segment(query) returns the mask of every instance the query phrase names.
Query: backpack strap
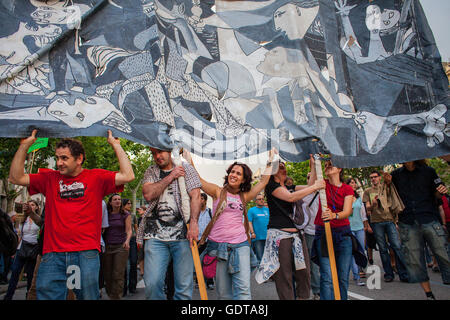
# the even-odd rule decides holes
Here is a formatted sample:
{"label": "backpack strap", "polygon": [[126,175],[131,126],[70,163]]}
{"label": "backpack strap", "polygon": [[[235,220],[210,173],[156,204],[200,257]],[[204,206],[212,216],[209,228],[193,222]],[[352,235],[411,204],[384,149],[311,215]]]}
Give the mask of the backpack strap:
{"label": "backpack strap", "polygon": [[[227,204],[227,200],[226,198],[228,190],[227,186],[224,186],[221,191],[218,205],[217,206],[216,213],[208,224],[203,233],[198,245],[204,244],[211,231],[213,226],[221,214],[225,209]],[[243,208],[244,222],[244,226],[248,241],[251,245],[251,239],[249,233],[249,222],[247,214],[246,205],[244,198],[244,196],[242,192],[239,193]]]}
{"label": "backpack strap", "polygon": [[205,243],[205,242],[211,231],[213,226],[219,217],[226,207],[227,202],[226,200],[227,190],[225,186],[221,191],[219,198],[219,201],[217,206],[215,215],[212,218],[205,229],[200,240],[198,244],[199,246]]}
{"label": "backpack strap", "polygon": [[243,193],[241,192],[239,193],[243,207],[244,224],[245,230],[249,244],[251,245],[251,240],[249,232],[249,222],[246,208],[246,204]]}

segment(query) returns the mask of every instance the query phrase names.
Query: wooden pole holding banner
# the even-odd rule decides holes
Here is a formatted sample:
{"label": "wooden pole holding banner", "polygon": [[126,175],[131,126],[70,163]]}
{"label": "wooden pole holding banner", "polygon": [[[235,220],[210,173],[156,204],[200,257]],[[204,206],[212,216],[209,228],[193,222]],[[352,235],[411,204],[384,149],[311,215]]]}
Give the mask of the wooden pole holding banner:
{"label": "wooden pole holding banner", "polygon": [[[199,287],[200,296],[201,300],[208,300],[205,281],[203,276],[202,267],[199,254],[196,240],[194,238],[193,243],[191,248],[194,265],[195,270]],[[188,229],[189,231],[189,225],[186,220],[185,213],[190,212],[190,199],[186,189],[185,177],[178,177],[178,184],[180,189],[182,206],[183,219],[185,220]],[[178,148],[175,148],[172,154],[172,160],[176,166],[181,166],[182,164]]]}
{"label": "wooden pole holding banner", "polygon": [[[329,221],[324,221],[325,229],[326,240],[330,265],[331,269],[332,280],[335,300],[341,300],[337,270],[333,243],[331,227]],[[316,175],[318,180],[322,180],[323,178],[321,162],[319,154],[315,154],[314,157],[315,161]],[[327,208],[327,200],[326,193],[325,189],[319,189],[319,195],[321,204],[322,212]]]}

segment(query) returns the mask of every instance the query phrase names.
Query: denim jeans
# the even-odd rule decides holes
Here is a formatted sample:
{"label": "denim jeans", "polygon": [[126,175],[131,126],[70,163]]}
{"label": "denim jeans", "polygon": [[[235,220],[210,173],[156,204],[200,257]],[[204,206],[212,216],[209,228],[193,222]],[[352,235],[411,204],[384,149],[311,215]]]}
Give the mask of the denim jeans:
{"label": "denim jeans", "polygon": [[219,300],[251,300],[250,279],[251,274],[250,251],[251,250],[250,246],[242,246],[235,249],[239,257],[239,271],[231,274],[229,272],[228,261],[218,259],[216,270],[216,282],[217,296]]}
{"label": "denim jeans", "polygon": [[[310,262],[310,269],[311,283],[311,287],[313,294],[320,294],[320,273],[319,266],[311,261]],[[310,235],[305,233],[305,238],[309,253],[309,256],[311,256],[311,252],[314,239],[315,235]]]}
{"label": "denim jeans", "polygon": [[[343,236],[341,241],[338,244],[334,243],[334,248],[336,264],[341,300],[348,300],[348,295],[347,293],[348,289],[349,275],[352,258],[352,239],[348,236]],[[320,280],[320,300],[335,300],[334,294],[331,270],[330,262],[328,256],[324,257],[319,254]],[[321,252],[321,242],[324,240],[315,238],[316,252]]]}
{"label": "denim jeans", "polygon": [[[400,279],[407,279],[408,275],[406,269],[404,256],[403,252],[401,248],[401,244],[398,232],[394,223],[386,221],[388,222],[381,222],[373,223],[372,226],[378,247],[383,267],[385,280],[386,278],[394,279],[394,274],[393,269],[391,264],[391,260],[389,251],[389,247],[392,248],[395,254],[395,258],[397,270],[399,274]],[[386,240],[386,235],[389,242],[389,246]]]}
{"label": "denim jeans", "polygon": [[52,252],[44,254],[41,260],[37,276],[36,285],[37,300],[65,300],[67,295],[68,285],[72,286],[75,294],[78,300],[99,300],[99,273],[100,263],[98,250],[85,250],[87,251],[69,252]]}
{"label": "denim jeans", "polygon": [[173,267],[175,287],[174,300],[191,300],[193,289],[193,276],[194,268],[192,254],[188,240],[172,241],[163,241],[156,239],[145,240],[144,250],[144,273],[145,291],[146,299],[151,300],[166,300],[166,296],[164,292],[164,287],[167,268],[172,257],[173,262]]}
{"label": "denim jeans", "polygon": [[417,283],[429,281],[425,259],[424,248],[426,243],[427,243],[437,261],[441,274],[442,279],[445,284],[450,284],[450,265],[449,256],[447,252],[447,243],[445,233],[441,225],[438,221],[426,224],[419,224],[416,222],[412,225],[401,223],[399,223],[401,241],[410,282]]}
{"label": "denim jeans", "polygon": [[263,255],[265,246],[266,240],[253,240],[252,243],[252,248],[257,258],[259,264]]}
{"label": "denim jeans", "polygon": [[[352,231],[353,234],[359,243],[360,243],[362,248],[366,247],[365,246],[365,232],[363,228],[362,230]],[[354,257],[352,257],[352,267],[353,279],[355,280],[359,280],[360,278],[359,272],[359,268],[355,261]]]}

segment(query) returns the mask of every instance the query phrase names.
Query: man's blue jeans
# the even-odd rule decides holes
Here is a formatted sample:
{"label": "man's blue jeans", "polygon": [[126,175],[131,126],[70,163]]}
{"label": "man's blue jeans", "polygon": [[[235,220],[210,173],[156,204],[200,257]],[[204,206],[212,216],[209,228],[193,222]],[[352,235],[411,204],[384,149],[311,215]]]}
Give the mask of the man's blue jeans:
{"label": "man's blue jeans", "polygon": [[[348,286],[350,269],[352,261],[352,239],[348,236],[343,236],[339,244],[334,243],[334,249],[339,285],[341,300],[348,300]],[[335,300],[334,294],[329,257],[324,257],[320,256],[322,239],[315,239],[316,250],[319,254],[320,278],[320,300]]]}
{"label": "man's blue jeans", "polygon": [[36,292],[38,300],[65,300],[69,288],[73,290],[78,300],[99,300],[99,274],[100,262],[98,250],[87,250],[76,252],[53,252],[47,253],[42,257],[37,276],[36,283]]}
{"label": "man's blue jeans", "polygon": [[151,300],[166,300],[166,296],[164,292],[165,275],[171,258],[173,259],[173,267],[175,287],[174,300],[191,300],[193,289],[193,276],[194,268],[192,254],[188,240],[172,241],[163,241],[156,239],[145,240],[144,251],[144,273],[145,291],[146,299]]}
{"label": "man's blue jeans", "polygon": [[400,279],[408,279],[408,275],[406,269],[404,256],[401,248],[401,244],[398,232],[394,223],[388,221],[384,222],[380,222],[372,223],[372,227],[375,236],[383,266],[384,274],[385,279],[394,279],[394,274],[390,258],[389,248],[388,244],[386,240],[386,235],[390,246],[393,250],[395,254],[396,265],[399,275]]}
{"label": "man's blue jeans", "polygon": [[440,270],[442,279],[445,284],[450,284],[450,264],[449,257],[446,246],[447,246],[446,236],[441,224],[437,221],[426,224],[421,224],[415,223],[411,225],[399,223],[400,235],[410,282],[417,283],[429,281],[425,259],[424,249],[425,243],[427,243],[436,259]]}
{"label": "man's blue jeans", "polygon": [[265,239],[263,240],[253,240],[252,243],[252,248],[255,254],[259,264],[262,258],[264,251],[266,241]]}

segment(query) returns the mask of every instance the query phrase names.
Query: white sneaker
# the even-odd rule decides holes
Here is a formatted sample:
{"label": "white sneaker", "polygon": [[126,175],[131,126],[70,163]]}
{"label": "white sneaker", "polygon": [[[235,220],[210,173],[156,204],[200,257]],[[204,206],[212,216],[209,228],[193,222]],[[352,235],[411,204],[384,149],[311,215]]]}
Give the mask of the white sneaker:
{"label": "white sneaker", "polygon": [[145,283],[143,279],[141,280],[137,283],[136,288],[145,288]]}
{"label": "white sneaker", "polygon": [[359,279],[360,280],[355,280],[355,285],[359,286],[363,286],[366,284],[364,282]]}

